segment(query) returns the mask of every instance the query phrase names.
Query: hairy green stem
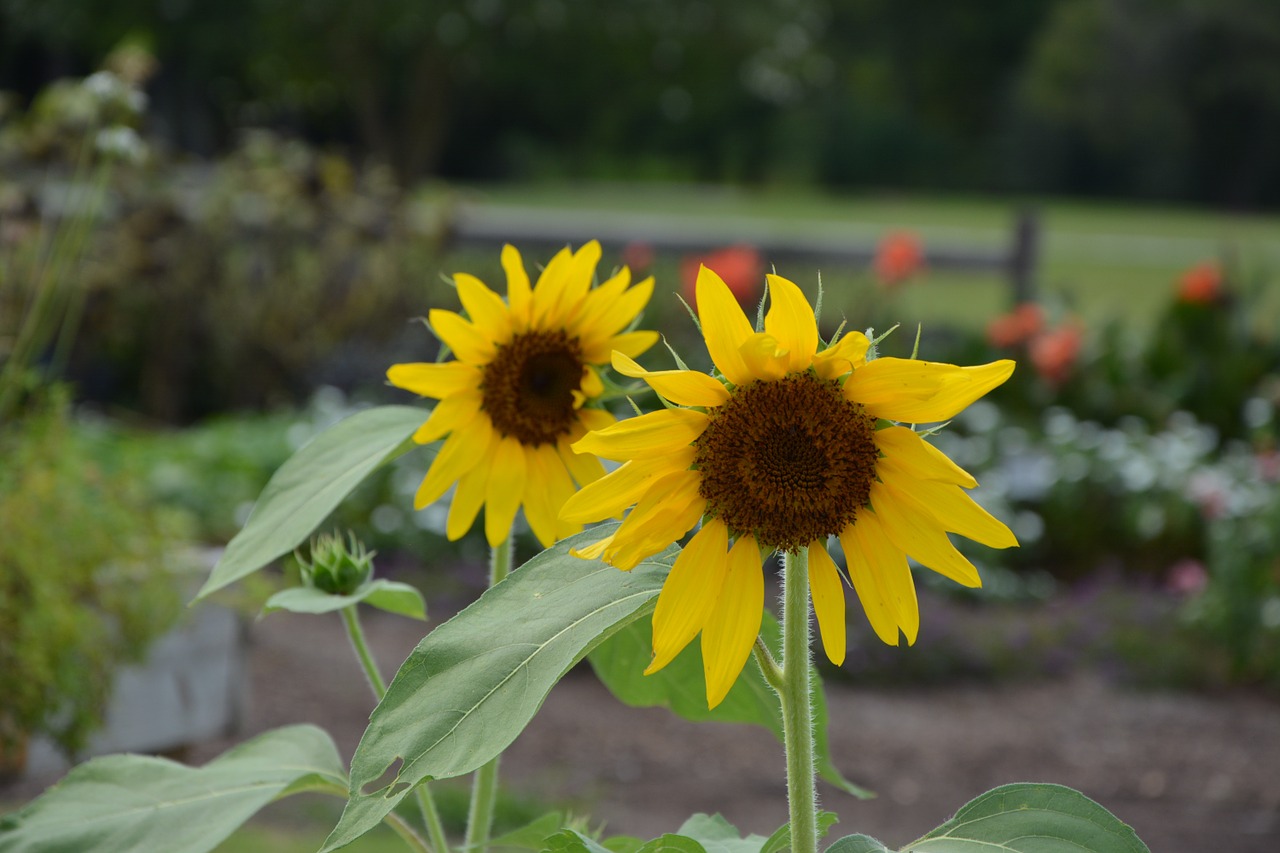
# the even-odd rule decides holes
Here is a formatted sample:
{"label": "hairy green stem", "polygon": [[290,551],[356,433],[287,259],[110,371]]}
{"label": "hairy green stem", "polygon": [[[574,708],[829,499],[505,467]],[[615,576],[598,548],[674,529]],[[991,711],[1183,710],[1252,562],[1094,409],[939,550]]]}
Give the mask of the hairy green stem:
{"label": "hairy green stem", "polygon": [[807,550],[786,554],[784,571],[782,688],[779,692],[783,721],[784,747],[786,755],[791,847],[792,853],[816,853],[818,843],[815,774],[813,709],[810,674],[810,637],[808,563]]}
{"label": "hairy green stem", "polygon": [[[478,769],[474,776],[464,846],[471,853],[483,853],[487,848],[492,827],[498,788],[500,754]],[[513,533],[509,533],[506,539],[491,550],[489,584],[491,588],[507,577],[511,570],[513,551]]]}
{"label": "hairy green stem", "polygon": [[[358,617],[357,604],[351,604],[340,611],[351,644],[377,701],[381,702],[386,693],[387,686],[371,653]],[[435,853],[447,853],[449,846],[442,822],[427,783],[423,781],[415,787],[414,793]],[[394,823],[393,828],[413,847],[413,839],[408,838]],[[414,832],[412,837],[422,843]]]}

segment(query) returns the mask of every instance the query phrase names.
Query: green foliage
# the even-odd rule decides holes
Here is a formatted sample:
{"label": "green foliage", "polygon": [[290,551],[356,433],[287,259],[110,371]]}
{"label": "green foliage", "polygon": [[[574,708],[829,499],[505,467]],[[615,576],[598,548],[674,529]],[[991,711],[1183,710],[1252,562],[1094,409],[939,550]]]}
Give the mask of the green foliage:
{"label": "green foliage", "polygon": [[421,592],[416,588],[407,584],[383,579],[373,579],[363,583],[349,593],[342,594],[327,592],[318,588],[294,587],[273,594],[264,605],[264,612],[283,610],[291,612],[315,614],[333,612],[355,604],[362,603],[387,612],[422,620],[426,619],[425,605]]}
{"label": "green foliage", "polygon": [[315,789],[340,794],[346,788],[346,774],[331,738],[321,730],[304,724],[270,731],[240,745],[196,769],[166,759],[136,755],[114,755],[97,758],[75,767],[60,784],[16,813],[0,817],[0,849],[8,853],[91,850],[165,850],[174,853],[200,853],[211,850],[259,810],[278,797]]}
{"label": "green foliage", "polygon": [[608,528],[579,534],[536,556],[462,612],[427,635],[401,667],[374,713],[352,760],[350,800],[340,822],[328,840],[326,850],[336,849],[371,829],[422,780],[452,777],[475,770],[500,753],[525,727],[552,687],[568,670],[608,636],[650,610],[674,558],[669,550],[626,573],[600,563],[570,556],[569,550],[608,533]]}
{"label": "green foliage", "polygon": [[416,428],[425,420],[423,410],[401,406],[387,406],[358,412],[316,437],[276,471],[243,529],[231,542],[198,595],[197,600],[250,574],[303,543],[343,499],[375,469],[402,451]]}
{"label": "green foliage", "polygon": [[99,724],[110,694],[113,673],[122,663],[140,660],[151,642],[168,628],[178,616],[180,575],[171,570],[184,532],[172,516],[153,507],[135,483],[100,465],[74,436],[65,393],[56,390],[21,418],[0,425],[0,429],[0,582],[0,744],[28,735],[47,734],[67,753],[76,753]]}

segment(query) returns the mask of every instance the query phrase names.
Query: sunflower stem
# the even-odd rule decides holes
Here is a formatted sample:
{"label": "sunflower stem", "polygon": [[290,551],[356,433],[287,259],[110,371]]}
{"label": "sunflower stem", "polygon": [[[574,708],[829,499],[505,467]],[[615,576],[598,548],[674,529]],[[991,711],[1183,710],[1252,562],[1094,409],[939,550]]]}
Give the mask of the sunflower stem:
{"label": "sunflower stem", "polygon": [[[494,815],[498,787],[499,755],[478,769],[474,776],[464,844],[466,850],[481,853],[487,849]],[[511,570],[514,532],[491,550],[489,586],[493,587],[507,577]]]}
{"label": "sunflower stem", "polygon": [[[381,702],[387,691],[387,687],[369,647],[358,616],[356,603],[339,610],[350,642],[377,701]],[[449,846],[442,822],[427,783],[423,781],[414,788],[415,797],[435,853],[447,853]],[[404,828],[412,834],[412,838],[393,825],[403,838],[411,842],[418,837],[406,824]]]}
{"label": "sunflower stem", "polygon": [[791,849],[794,853],[816,853],[818,843],[812,693],[810,674],[810,650],[808,556],[805,548],[785,555],[783,606],[783,664],[780,697],[787,770]]}

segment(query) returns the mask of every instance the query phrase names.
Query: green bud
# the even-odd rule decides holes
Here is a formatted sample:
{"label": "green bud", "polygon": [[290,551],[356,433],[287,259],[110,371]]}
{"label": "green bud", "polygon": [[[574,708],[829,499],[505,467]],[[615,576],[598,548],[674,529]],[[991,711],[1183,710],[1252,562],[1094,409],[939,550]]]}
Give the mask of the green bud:
{"label": "green bud", "polygon": [[315,588],[327,593],[337,595],[349,595],[372,577],[374,552],[369,551],[349,532],[350,546],[346,544],[341,536],[336,532],[332,534],[321,534],[311,542],[311,562],[307,561],[296,555],[299,563],[301,579],[304,586]]}

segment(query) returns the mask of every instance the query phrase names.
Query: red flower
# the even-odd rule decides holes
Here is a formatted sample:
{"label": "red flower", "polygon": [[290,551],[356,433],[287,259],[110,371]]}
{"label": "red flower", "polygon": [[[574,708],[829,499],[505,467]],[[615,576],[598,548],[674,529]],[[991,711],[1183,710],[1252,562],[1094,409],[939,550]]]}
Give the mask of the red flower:
{"label": "red flower", "polygon": [[653,246],[645,242],[630,242],[622,249],[621,258],[623,264],[629,268],[633,274],[639,274],[648,270],[652,265],[655,258],[655,252]]}
{"label": "red flower", "polygon": [[1223,278],[1221,268],[1215,262],[1202,262],[1191,267],[1180,276],[1178,288],[1178,300],[1194,304],[1211,304],[1217,302],[1221,295]]}
{"label": "red flower", "polygon": [[924,264],[923,246],[919,238],[911,232],[897,231],[886,234],[879,244],[873,264],[873,269],[882,287],[893,287],[902,283],[920,271]]}
{"label": "red flower", "polygon": [[987,338],[991,345],[1000,348],[1011,348],[1025,343],[1041,332],[1044,326],[1044,312],[1040,305],[1028,302],[1020,304],[1011,312],[993,318],[987,326]]}
{"label": "red flower", "polygon": [[764,263],[758,251],[750,245],[738,245],[718,250],[701,256],[686,256],[681,265],[684,297],[687,303],[696,309],[695,285],[700,267],[704,265],[718,274],[724,281],[740,305],[745,308],[753,307],[759,299],[764,277]]}
{"label": "red flower", "polygon": [[1028,353],[1034,367],[1043,379],[1053,385],[1059,385],[1069,377],[1077,360],[1083,339],[1083,330],[1075,321],[1060,326],[1055,330],[1044,332],[1032,339],[1028,347]]}

